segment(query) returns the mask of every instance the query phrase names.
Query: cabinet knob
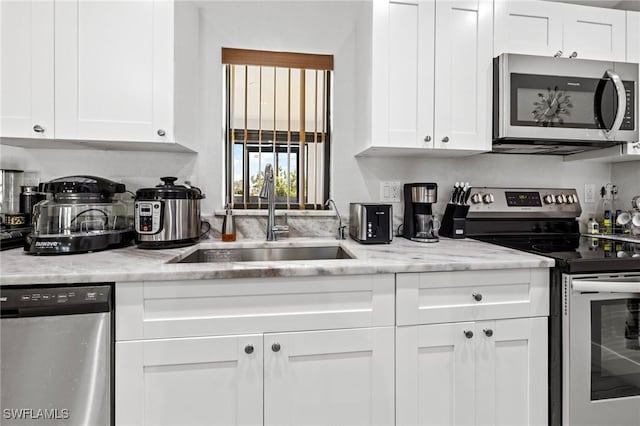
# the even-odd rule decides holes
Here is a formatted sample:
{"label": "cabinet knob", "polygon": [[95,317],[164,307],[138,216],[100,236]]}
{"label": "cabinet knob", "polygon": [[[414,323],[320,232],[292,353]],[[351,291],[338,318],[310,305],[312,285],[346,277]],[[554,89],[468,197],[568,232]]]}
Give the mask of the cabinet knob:
{"label": "cabinet knob", "polygon": [[448,143],[450,139],[449,138],[448,136],[444,136],[446,137],[442,138],[442,142],[444,143]]}
{"label": "cabinet knob", "polygon": [[493,335],[493,330],[491,329],[483,329],[484,334],[488,337],[492,337]]}
{"label": "cabinet knob", "polygon": [[246,354],[252,354],[254,352],[254,348],[253,345],[249,345],[245,346],[244,350]]}
{"label": "cabinet knob", "polygon": [[271,347],[273,352],[279,352],[281,348],[281,345],[278,343],[273,343]]}
{"label": "cabinet knob", "polygon": [[553,56],[557,58],[557,57],[561,57],[563,53],[563,51],[562,50],[558,50]]}
{"label": "cabinet knob", "polygon": [[483,297],[482,294],[478,293],[473,293],[472,296],[474,299],[474,300],[478,302],[482,301]]}
{"label": "cabinet knob", "polygon": [[469,339],[473,338],[474,334],[473,331],[469,330],[465,330],[464,333],[465,337]]}
{"label": "cabinet knob", "polygon": [[635,149],[640,149],[640,143],[636,143],[631,146]]}
{"label": "cabinet knob", "polygon": [[33,126],[33,131],[37,133],[42,133],[46,130],[43,127],[37,124]]}
{"label": "cabinet knob", "polygon": [[426,142],[430,142],[431,140],[431,136],[427,135],[426,137],[425,135],[424,141]]}
{"label": "cabinet knob", "polygon": [[570,58],[575,58],[579,55],[578,54],[575,50],[574,53],[573,51],[569,57]]}
{"label": "cabinet knob", "polygon": [[162,137],[166,135],[166,132],[162,129],[158,129],[157,132],[158,136],[161,136]]}

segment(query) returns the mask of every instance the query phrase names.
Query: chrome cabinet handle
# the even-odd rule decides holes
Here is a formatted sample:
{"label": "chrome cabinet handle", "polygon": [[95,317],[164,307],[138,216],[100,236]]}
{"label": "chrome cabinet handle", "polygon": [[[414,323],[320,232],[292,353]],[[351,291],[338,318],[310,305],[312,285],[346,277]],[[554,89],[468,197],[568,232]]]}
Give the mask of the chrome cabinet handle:
{"label": "chrome cabinet handle", "polygon": [[273,352],[279,352],[281,348],[281,345],[279,343],[275,343],[271,345],[273,346],[271,347]]}
{"label": "chrome cabinet handle", "polygon": [[33,131],[37,133],[41,133],[45,132],[45,129],[41,126],[37,124],[33,126]]}
{"label": "chrome cabinet handle", "polygon": [[555,58],[560,57],[562,56],[563,52],[562,50],[559,50],[553,55]]}
{"label": "chrome cabinet handle", "polygon": [[474,300],[478,302],[482,301],[483,297],[482,294],[478,293],[473,293],[472,296],[474,299]]}
{"label": "chrome cabinet handle", "polygon": [[448,143],[450,139],[449,138],[448,136],[444,136],[446,137],[442,138],[442,142],[444,143]]}
{"label": "chrome cabinet handle", "polygon": [[158,129],[157,132],[158,136],[161,136],[162,137],[166,135],[166,132],[162,129]]}
{"label": "chrome cabinet handle", "polygon": [[249,345],[245,346],[244,350],[246,354],[252,354],[254,352],[254,348],[253,345]]}
{"label": "chrome cabinet handle", "polygon": [[569,57],[570,58],[575,58],[579,55],[578,54],[575,50],[574,53],[573,51]]}
{"label": "chrome cabinet handle", "polygon": [[464,333],[465,337],[469,339],[473,338],[474,334],[473,331],[469,330],[466,330],[462,333]]}
{"label": "chrome cabinet handle", "polygon": [[426,142],[430,142],[431,140],[431,136],[427,135],[426,137],[425,135],[424,141]]}
{"label": "chrome cabinet handle", "polygon": [[636,143],[631,146],[635,149],[640,149],[640,143]]}
{"label": "chrome cabinet handle", "polygon": [[493,330],[491,329],[483,329],[484,334],[488,337],[492,337],[493,335]]}

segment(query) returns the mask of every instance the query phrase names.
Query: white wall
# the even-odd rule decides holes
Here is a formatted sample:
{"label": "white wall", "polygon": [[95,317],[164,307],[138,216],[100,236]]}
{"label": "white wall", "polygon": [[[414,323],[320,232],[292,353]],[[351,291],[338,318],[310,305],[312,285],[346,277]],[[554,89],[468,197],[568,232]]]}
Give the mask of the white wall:
{"label": "white wall", "polygon": [[[334,84],[331,195],[336,201],[341,212],[347,212],[350,201],[378,201],[380,180],[390,180],[403,182],[432,181],[439,183],[439,204],[435,211],[442,212],[452,184],[456,181],[468,181],[475,185],[577,187],[581,196],[584,183],[594,183],[599,187],[611,180],[611,165],[578,162],[564,163],[559,156],[511,156],[490,154],[458,159],[422,158],[355,158],[354,154],[359,144],[359,130],[366,121],[361,114],[365,100],[361,96],[364,78],[358,73],[369,68],[356,62],[367,61],[370,43],[357,28],[358,17],[362,17],[367,2],[292,1],[286,2],[211,1],[203,3],[200,18],[201,91],[198,154],[152,153],[78,150],[25,150],[3,146],[1,166],[41,170],[43,179],[79,173],[89,173],[121,180],[132,190],[140,186],[155,184],[160,176],[175,175],[182,179],[189,178],[208,195],[203,205],[205,215],[223,206],[224,169],[222,119],[222,67],[220,61],[221,46],[227,47],[334,54]],[[585,215],[595,213],[596,205],[584,205]]]}
{"label": "white wall", "polygon": [[632,161],[628,162],[614,163],[612,166],[612,173],[611,182],[617,185],[619,190],[618,197],[621,204],[621,208],[630,210],[631,206],[630,200],[635,196],[640,195],[640,161]]}

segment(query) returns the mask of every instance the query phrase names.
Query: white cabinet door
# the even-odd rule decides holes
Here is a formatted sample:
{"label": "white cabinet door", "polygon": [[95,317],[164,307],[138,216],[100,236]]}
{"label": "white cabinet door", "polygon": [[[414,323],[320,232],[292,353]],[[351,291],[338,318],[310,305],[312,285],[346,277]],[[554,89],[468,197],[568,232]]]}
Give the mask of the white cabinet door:
{"label": "white cabinet door", "polygon": [[173,2],[158,0],[145,0],[117,2],[76,0],[57,2],[55,10],[55,83],[56,139],[71,139],[119,141],[171,141],[173,137],[172,111],[173,93],[172,87],[173,69]]}
{"label": "white cabinet door", "polygon": [[372,137],[375,145],[382,146],[411,148],[432,147],[433,113],[434,17],[434,0],[418,0],[402,1],[376,0],[373,4],[373,56],[372,77],[374,89],[372,107]]}
{"label": "white cabinet door", "polygon": [[627,35],[626,39],[627,45],[627,62],[631,62],[640,63],[640,12],[627,11]]}
{"label": "white cabinet door", "polygon": [[563,4],[559,4],[551,2],[529,1],[495,0],[494,57],[504,53],[515,53],[548,56],[552,56],[562,49]]}
{"label": "white cabinet door", "polygon": [[290,333],[264,334],[264,367],[265,371],[264,386],[264,424],[269,426],[340,425],[392,425],[394,420],[394,327],[354,329]]}
{"label": "white cabinet door", "polygon": [[474,409],[475,401],[474,371],[475,355],[474,336],[468,337],[465,333],[474,332],[474,322],[398,327],[396,333],[396,425],[401,426],[431,425],[435,426],[456,425],[473,425],[475,421]]}
{"label": "white cabinet door", "polygon": [[525,425],[547,425],[548,420],[547,337],[547,317],[529,318],[478,322],[475,327],[476,353],[476,425],[508,426]]}
{"label": "white cabinet door", "polygon": [[122,342],[116,342],[116,424],[120,426],[131,425],[140,426],[144,425],[155,426],[173,425],[177,426],[232,425],[263,425],[263,377],[262,335],[211,337]]}
{"label": "white cabinet door", "polygon": [[442,0],[436,2],[435,91],[435,133],[434,148],[479,151],[491,149],[491,132],[492,92],[493,0]]}
{"label": "white cabinet door", "polygon": [[53,0],[10,0],[0,2],[0,137],[35,138],[53,139],[54,135],[54,9]]}
{"label": "white cabinet door", "polygon": [[586,6],[566,5],[564,16],[563,35],[565,55],[570,56],[575,53],[576,57],[582,59],[589,59],[625,62],[626,56],[626,15],[624,11]]}

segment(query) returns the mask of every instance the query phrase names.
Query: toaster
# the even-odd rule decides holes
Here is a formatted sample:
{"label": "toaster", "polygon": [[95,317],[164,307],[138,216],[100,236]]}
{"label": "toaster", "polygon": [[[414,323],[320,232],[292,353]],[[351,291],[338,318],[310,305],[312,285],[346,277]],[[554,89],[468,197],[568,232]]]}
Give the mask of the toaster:
{"label": "toaster", "polygon": [[364,244],[387,244],[392,241],[393,229],[393,217],[391,204],[370,203],[350,203],[349,233],[352,239]]}

